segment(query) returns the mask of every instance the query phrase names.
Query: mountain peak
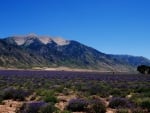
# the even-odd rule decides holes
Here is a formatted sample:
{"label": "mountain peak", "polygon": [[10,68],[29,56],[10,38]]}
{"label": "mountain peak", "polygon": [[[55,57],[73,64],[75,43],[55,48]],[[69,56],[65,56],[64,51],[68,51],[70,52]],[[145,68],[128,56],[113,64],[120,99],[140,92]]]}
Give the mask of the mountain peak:
{"label": "mountain peak", "polygon": [[144,58],[131,56],[127,55],[111,55],[103,53],[100,52],[95,49],[82,44],[79,42],[66,40],[60,37],[40,36],[39,36],[35,34],[28,34],[30,35],[18,36],[13,36],[0,40],[0,53],[1,55],[0,60],[1,66],[6,67],[17,67],[15,66],[22,67],[54,67],[61,66],[75,68],[97,69],[101,71],[115,71],[120,72],[135,71],[137,66],[140,65],[150,65],[150,60]]}
{"label": "mountain peak", "polygon": [[34,33],[31,33],[26,36],[30,37],[38,37],[38,35]]}
{"label": "mountain peak", "polygon": [[71,42],[60,37],[56,37],[54,38],[53,37],[53,41],[56,43],[58,44],[56,45],[64,46],[62,45],[67,45]]}
{"label": "mountain peak", "polygon": [[60,37],[56,37],[46,36],[39,36],[33,33],[26,35],[20,35],[8,37],[10,38],[8,39],[12,41],[10,42],[15,42],[18,46],[25,45],[23,44],[28,45],[29,45],[35,41],[33,40],[37,40],[36,39],[40,41],[42,44],[47,45],[49,43],[55,42],[58,46],[62,46],[70,44],[70,41],[68,40],[66,40]]}

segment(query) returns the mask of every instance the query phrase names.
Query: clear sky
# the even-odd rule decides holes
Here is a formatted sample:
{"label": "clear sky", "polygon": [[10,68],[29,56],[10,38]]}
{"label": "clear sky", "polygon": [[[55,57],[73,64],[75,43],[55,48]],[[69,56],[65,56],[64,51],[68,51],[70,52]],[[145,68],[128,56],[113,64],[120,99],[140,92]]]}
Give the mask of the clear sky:
{"label": "clear sky", "polygon": [[95,48],[100,51],[107,53],[114,54],[129,54],[139,56],[144,56],[150,59],[150,14],[150,0],[0,0],[0,37],[3,38],[12,35],[34,33],[41,35],[60,36],[66,39],[75,40],[87,45]]}

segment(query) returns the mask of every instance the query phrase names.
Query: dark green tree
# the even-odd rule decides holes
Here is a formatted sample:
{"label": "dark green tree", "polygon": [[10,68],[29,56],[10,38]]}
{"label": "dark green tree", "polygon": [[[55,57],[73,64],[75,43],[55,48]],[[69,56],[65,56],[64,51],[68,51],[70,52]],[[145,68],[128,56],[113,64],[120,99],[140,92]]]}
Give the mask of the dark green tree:
{"label": "dark green tree", "polygon": [[137,67],[137,71],[138,71],[143,74],[150,74],[150,66],[142,65],[141,65]]}

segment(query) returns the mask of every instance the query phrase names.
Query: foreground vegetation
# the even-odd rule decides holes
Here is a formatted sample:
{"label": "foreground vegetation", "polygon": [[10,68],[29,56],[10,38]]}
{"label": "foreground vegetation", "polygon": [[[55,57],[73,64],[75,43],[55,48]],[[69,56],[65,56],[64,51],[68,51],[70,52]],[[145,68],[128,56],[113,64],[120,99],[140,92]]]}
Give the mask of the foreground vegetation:
{"label": "foreground vegetation", "polygon": [[[23,103],[21,107],[15,113],[70,113],[75,112],[98,113],[105,113],[108,109],[112,109],[116,113],[150,113],[150,75],[122,74],[113,74],[108,73],[82,72],[48,71],[22,71],[24,70],[19,71],[13,70],[9,71],[1,70],[0,73],[0,101],[2,105],[4,100],[12,99],[18,101],[22,101]],[[67,103],[63,109],[56,105],[61,102]],[[68,97],[68,100],[60,99],[60,95]],[[69,98],[71,95],[75,95],[74,98]]]}

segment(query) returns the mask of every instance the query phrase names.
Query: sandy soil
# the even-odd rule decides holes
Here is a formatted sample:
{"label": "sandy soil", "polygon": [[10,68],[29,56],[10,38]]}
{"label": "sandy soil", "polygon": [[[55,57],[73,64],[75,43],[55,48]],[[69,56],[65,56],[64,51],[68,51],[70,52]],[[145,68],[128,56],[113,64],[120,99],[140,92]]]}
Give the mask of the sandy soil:
{"label": "sandy soil", "polygon": [[[16,113],[16,110],[20,108],[23,103],[24,102],[9,100],[5,100],[4,102],[3,100],[3,105],[0,105],[0,113]],[[68,104],[69,100],[77,98],[77,96],[75,95],[67,95],[59,94],[57,98],[58,98],[59,102],[58,104],[57,102],[55,106],[61,110],[62,111],[65,109]],[[107,108],[107,109],[106,113],[115,113],[115,109]],[[102,99],[106,104],[106,106],[109,104],[108,101],[105,100],[107,99],[103,98]],[[85,113],[83,112],[72,112],[75,113]]]}
{"label": "sandy soil", "polygon": [[57,98],[58,98],[59,102],[58,104],[57,102],[55,106],[61,110],[62,111],[65,109],[68,104],[68,102],[72,99],[74,99],[78,97],[75,95],[67,95],[59,94]]}
{"label": "sandy soil", "polygon": [[3,105],[0,105],[0,113],[16,113],[16,110],[20,107],[22,107],[20,106],[24,103],[22,102],[21,102],[10,100],[5,100],[4,102],[3,100]]}
{"label": "sandy soil", "polygon": [[[57,102],[55,106],[61,110],[62,111],[65,109],[68,104],[69,100],[77,98],[77,96],[75,95],[67,95],[59,94],[57,98],[58,98],[59,102],[58,104]],[[117,111],[115,109],[107,108],[106,113],[114,113]],[[105,104],[108,108],[109,103],[106,98],[100,98]],[[72,112],[75,113],[86,113],[84,112]]]}

